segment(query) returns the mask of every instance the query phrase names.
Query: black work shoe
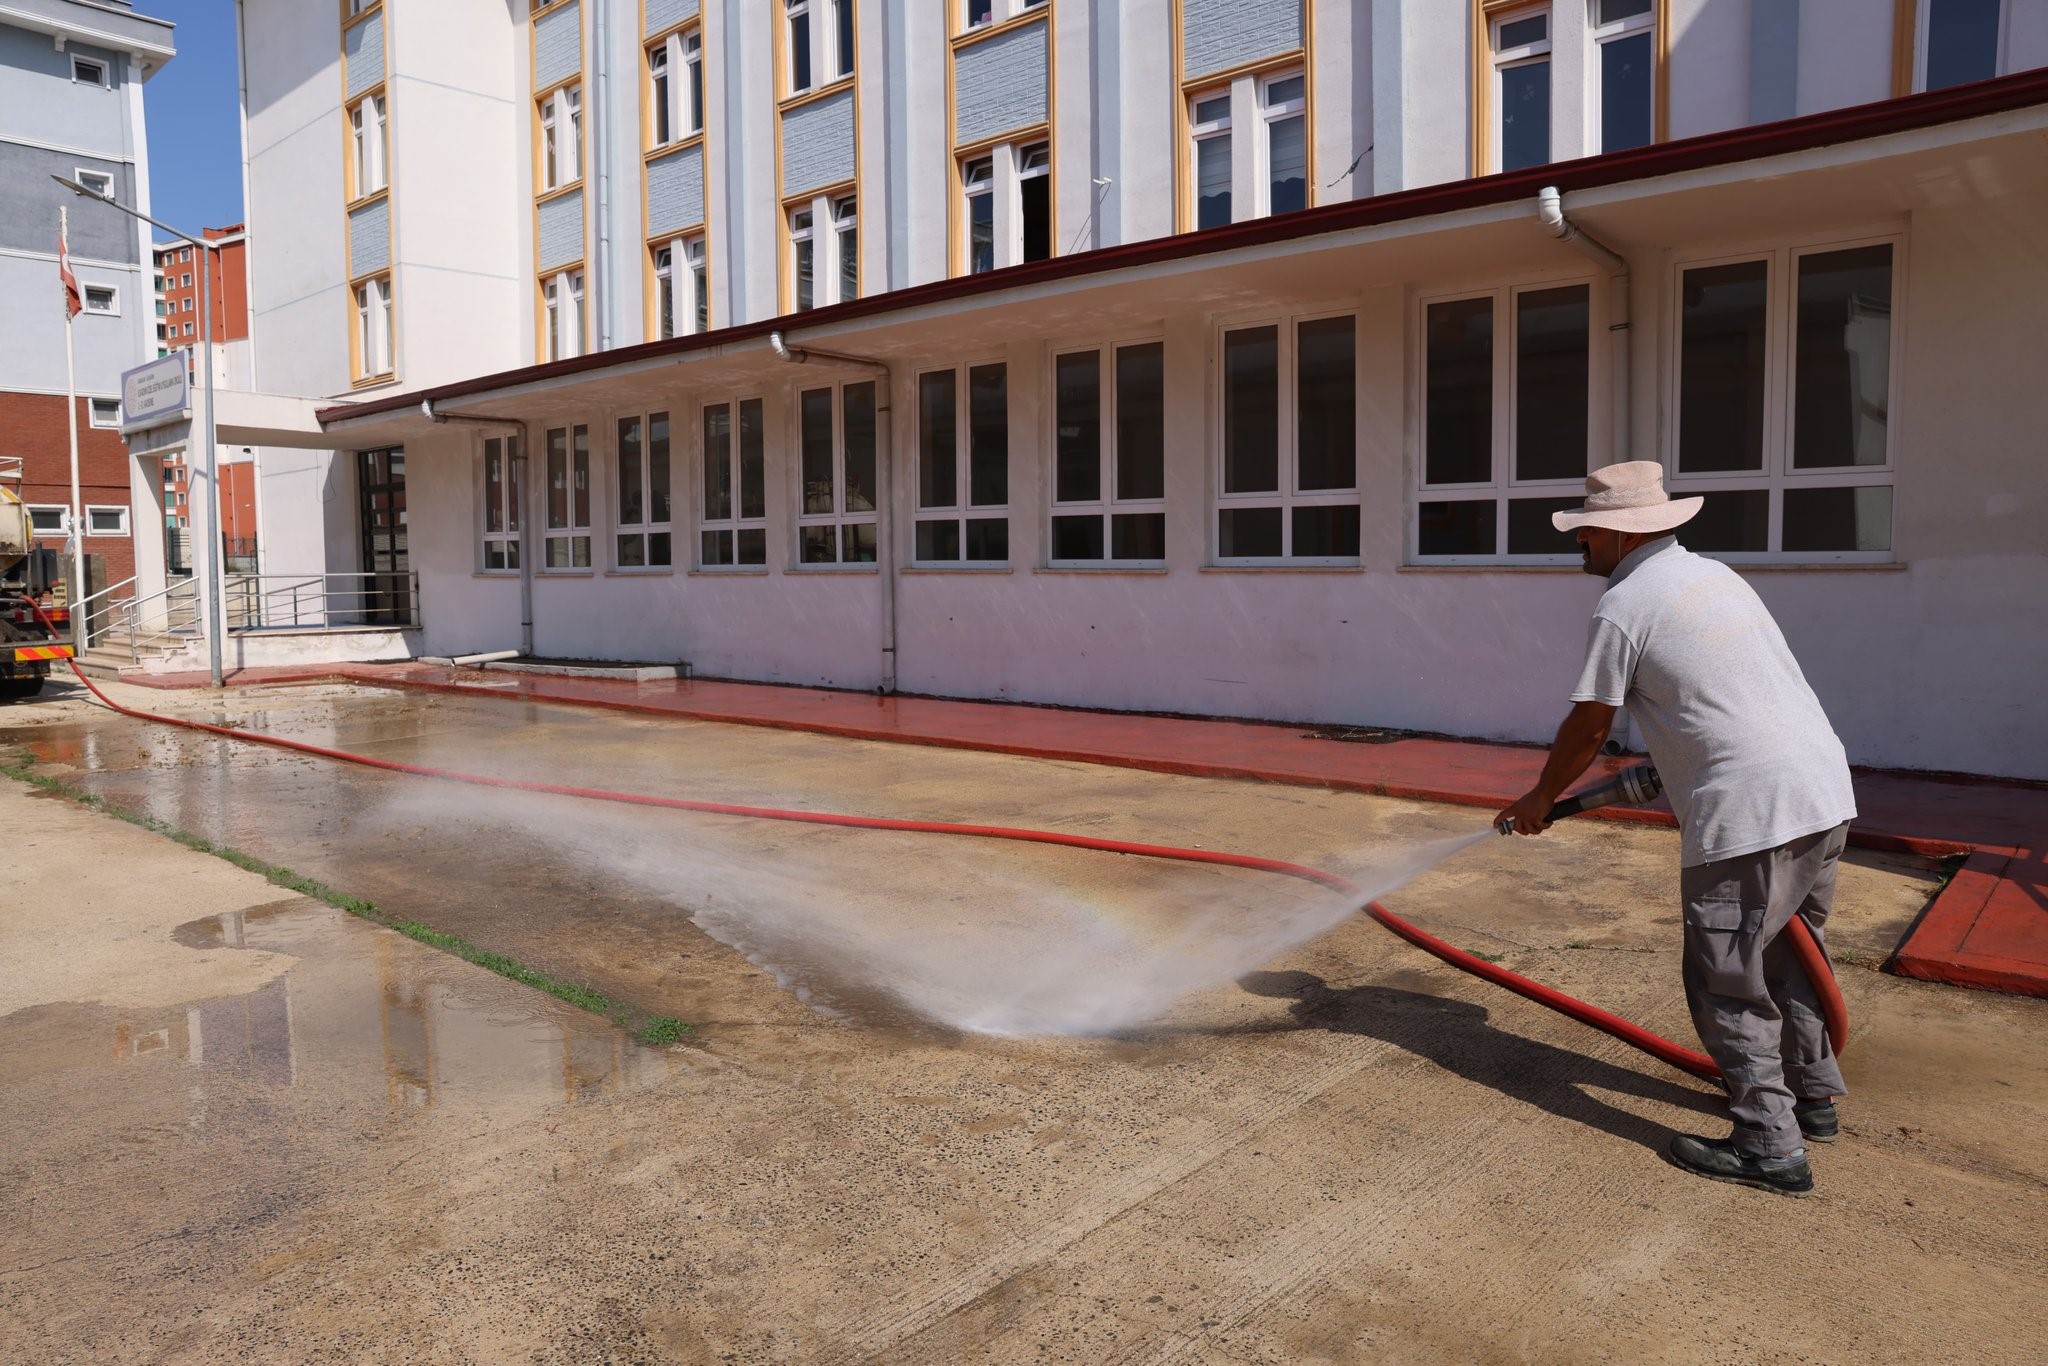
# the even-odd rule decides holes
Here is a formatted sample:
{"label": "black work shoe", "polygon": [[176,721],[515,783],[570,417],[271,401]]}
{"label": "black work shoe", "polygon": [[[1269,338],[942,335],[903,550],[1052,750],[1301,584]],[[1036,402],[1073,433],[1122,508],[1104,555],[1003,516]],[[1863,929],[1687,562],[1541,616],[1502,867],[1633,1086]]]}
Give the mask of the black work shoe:
{"label": "black work shoe", "polygon": [[1742,1151],[1730,1140],[1681,1135],[1674,1137],[1667,1151],[1668,1158],[1682,1169],[1711,1179],[1748,1186],[1798,1198],[1810,1195],[1815,1188],[1810,1165],[1803,1155],[1791,1158],[1763,1158]]}
{"label": "black work shoe", "polygon": [[1796,1102],[1793,1108],[1795,1118],[1804,1138],[1811,1142],[1830,1143],[1836,1141],[1840,1134],[1838,1114],[1833,1099]]}

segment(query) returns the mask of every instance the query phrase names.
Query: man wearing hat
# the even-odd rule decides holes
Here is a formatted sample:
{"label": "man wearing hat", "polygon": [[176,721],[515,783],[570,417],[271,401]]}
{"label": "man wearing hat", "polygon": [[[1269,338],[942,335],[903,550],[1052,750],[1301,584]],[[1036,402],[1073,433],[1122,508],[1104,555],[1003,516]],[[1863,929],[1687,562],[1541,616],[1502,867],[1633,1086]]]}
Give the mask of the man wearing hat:
{"label": "man wearing hat", "polygon": [[1727,565],[1687,552],[1672,533],[1700,510],[1702,497],[1670,499],[1656,461],[1616,463],[1589,476],[1583,509],[1553,515],[1558,530],[1577,532],[1586,571],[1610,580],[1594,612],[1585,664],[1538,784],[1497,817],[1525,835],[1541,834],[1548,811],[1596,757],[1623,705],[1641,729],[1682,831],[1683,969],[1687,997],[1698,1034],[1726,1080],[1734,1129],[1727,1140],[1677,1135],[1668,1150],[1674,1164],[1703,1176],[1801,1197],[1814,1187],[1803,1143],[1832,1141],[1839,1133],[1833,1098],[1847,1092],[1822,1023],[1817,996],[1782,932],[1796,914],[1819,940],[1832,902],[1838,860],[1856,809],[1845,752],[1772,617],[1749,585]]}

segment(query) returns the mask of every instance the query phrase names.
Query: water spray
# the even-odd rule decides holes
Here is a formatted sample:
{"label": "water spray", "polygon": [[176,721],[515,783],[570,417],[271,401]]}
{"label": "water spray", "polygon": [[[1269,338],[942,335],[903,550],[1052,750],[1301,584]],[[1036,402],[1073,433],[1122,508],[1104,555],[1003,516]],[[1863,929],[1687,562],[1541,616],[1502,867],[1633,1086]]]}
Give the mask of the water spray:
{"label": "water spray", "polygon": [[[1546,825],[1583,812],[1610,805],[1643,806],[1654,800],[1663,790],[1662,781],[1654,765],[1645,763],[1631,767],[1606,784],[1563,799],[1552,807],[1545,820]],[[1495,828],[1502,836],[1514,833],[1513,821],[1505,818],[1495,824]]]}

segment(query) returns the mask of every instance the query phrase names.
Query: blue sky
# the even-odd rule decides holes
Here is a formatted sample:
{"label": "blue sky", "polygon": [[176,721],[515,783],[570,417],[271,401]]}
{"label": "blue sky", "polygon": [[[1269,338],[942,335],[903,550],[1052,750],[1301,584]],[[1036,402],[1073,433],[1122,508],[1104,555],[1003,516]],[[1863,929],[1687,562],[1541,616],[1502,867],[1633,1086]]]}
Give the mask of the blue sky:
{"label": "blue sky", "polygon": [[150,168],[152,216],[192,233],[241,221],[243,211],[240,155],[238,68],[233,0],[136,0],[137,12],[175,22],[176,57],[146,83],[144,90]]}

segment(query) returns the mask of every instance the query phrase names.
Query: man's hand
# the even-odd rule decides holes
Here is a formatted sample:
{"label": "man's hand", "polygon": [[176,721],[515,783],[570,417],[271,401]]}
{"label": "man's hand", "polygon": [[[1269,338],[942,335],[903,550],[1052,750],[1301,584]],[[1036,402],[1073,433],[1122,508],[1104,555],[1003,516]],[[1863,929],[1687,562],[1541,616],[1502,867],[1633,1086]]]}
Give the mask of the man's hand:
{"label": "man's hand", "polygon": [[1502,833],[1512,832],[1526,835],[1539,835],[1548,828],[1547,816],[1554,803],[1539,789],[1534,789],[1497,814],[1493,822],[1496,828],[1508,827]]}

